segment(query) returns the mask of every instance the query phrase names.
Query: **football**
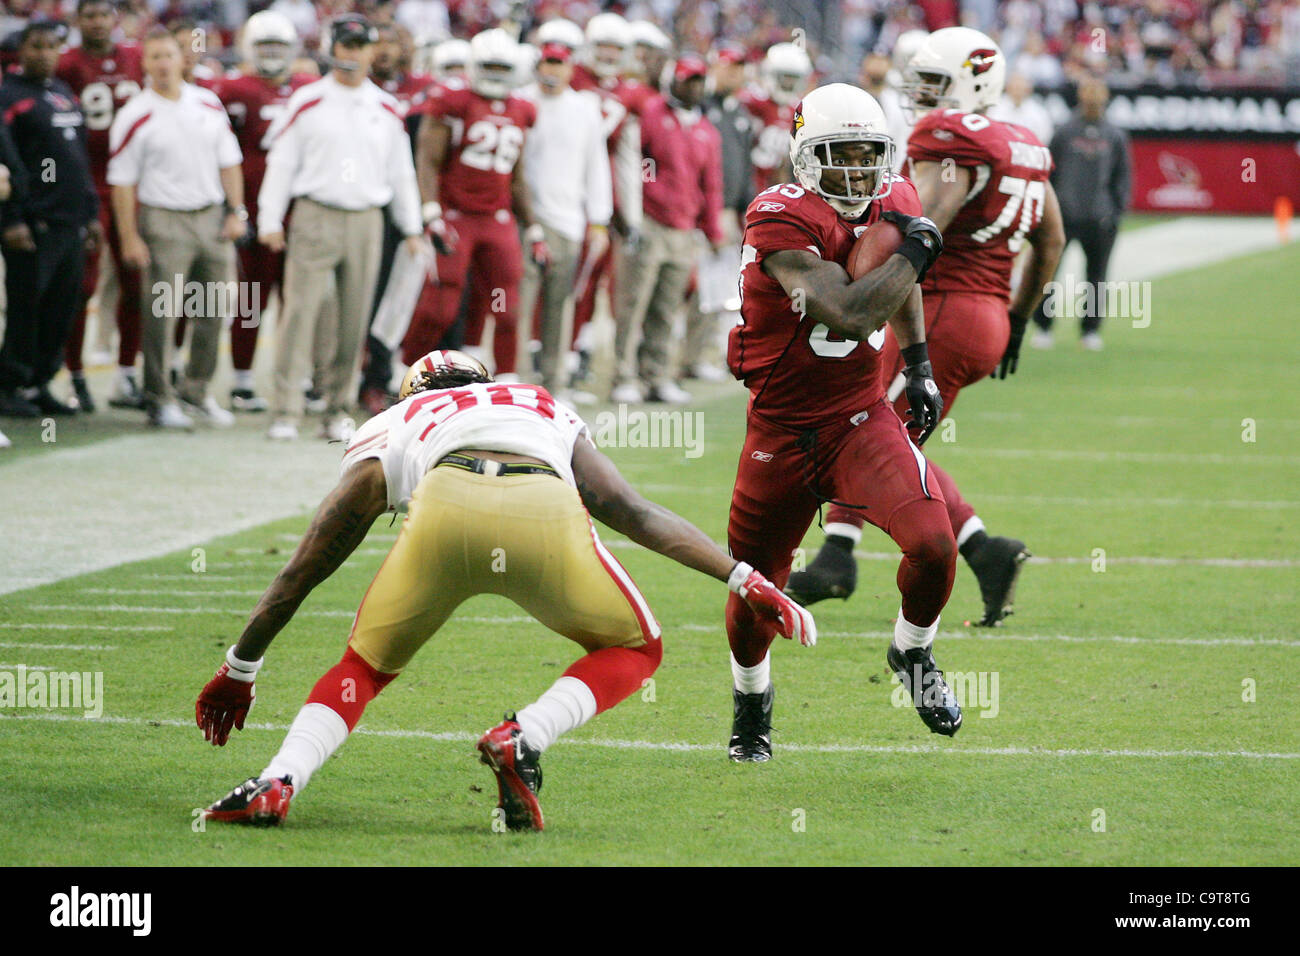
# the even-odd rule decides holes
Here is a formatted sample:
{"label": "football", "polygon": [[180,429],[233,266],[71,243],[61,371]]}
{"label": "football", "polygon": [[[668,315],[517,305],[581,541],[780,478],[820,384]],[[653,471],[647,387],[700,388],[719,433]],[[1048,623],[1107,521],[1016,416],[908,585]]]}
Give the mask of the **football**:
{"label": "football", "polygon": [[881,220],[868,226],[856,241],[851,250],[847,262],[847,270],[852,280],[856,280],[884,264],[899,248],[903,239],[901,231],[892,223]]}

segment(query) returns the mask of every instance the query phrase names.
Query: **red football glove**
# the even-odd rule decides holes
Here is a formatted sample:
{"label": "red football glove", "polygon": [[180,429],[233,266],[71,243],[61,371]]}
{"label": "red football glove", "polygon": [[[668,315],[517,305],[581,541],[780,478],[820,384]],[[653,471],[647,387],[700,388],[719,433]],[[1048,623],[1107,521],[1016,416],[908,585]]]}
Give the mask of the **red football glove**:
{"label": "red football glove", "polygon": [[215,746],[225,746],[232,728],[243,729],[246,717],[255,700],[255,676],[263,661],[247,662],[235,657],[233,647],[227,652],[226,660],[202,690],[196,702],[196,722],[207,740]]}
{"label": "red football glove", "polygon": [[422,216],[425,226],[425,230],[438,254],[445,256],[451,255],[454,251],[458,241],[458,235],[454,229],[443,216],[440,204],[436,202],[427,202],[422,208]]}
{"label": "red football glove", "polygon": [[814,646],[817,638],[815,622],[810,612],[793,601],[761,574],[746,563],[742,562],[737,564],[728,581],[728,587],[740,596],[758,616],[777,620],[779,634],[788,639],[798,639],[803,646]]}
{"label": "red football glove", "polygon": [[546,242],[544,230],[540,224],[534,223],[525,230],[523,238],[528,247],[530,257],[538,268],[545,269],[550,260],[549,248]]}

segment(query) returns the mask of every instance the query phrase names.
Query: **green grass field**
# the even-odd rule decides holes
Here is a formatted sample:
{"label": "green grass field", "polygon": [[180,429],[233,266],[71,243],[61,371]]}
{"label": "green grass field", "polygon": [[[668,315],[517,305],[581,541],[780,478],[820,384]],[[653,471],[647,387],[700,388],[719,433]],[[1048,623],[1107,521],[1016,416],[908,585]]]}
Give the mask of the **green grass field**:
{"label": "green grass field", "polygon": [[[494,782],[471,749],[479,732],[542,692],[578,652],[499,598],[470,601],[367,712],[358,732],[301,795],[282,829],[194,828],[192,812],[265,765],[316,678],[339,658],[355,606],[397,530],[382,518],[359,553],[309,600],[267,658],[249,728],[214,750],[193,725],[193,700],[308,521],[304,515],[206,543],[206,572],[193,573],[191,550],[0,596],[0,671],[21,663],[104,673],[104,718],[34,709],[0,711],[0,817],[0,864],[338,864],[918,864],[1251,865],[1300,863],[1300,749],[1293,716],[1300,708],[1300,558],[1296,544],[1300,450],[1295,302],[1300,301],[1300,245],[1155,282],[1150,328],[1111,321],[1104,353],[1080,353],[1064,328],[1054,352],[1026,351],[1013,381],[984,383],[962,394],[953,442],[934,437],[926,452],[949,468],[992,531],[1024,537],[1037,557],[1022,577],[1016,615],[994,633],[963,626],[980,608],[974,579],[962,564],[935,652],[945,670],[998,676],[997,715],[969,704],[964,729],[951,741],[928,734],[910,706],[894,707],[883,655],[898,604],[892,542],[868,528],[856,595],[815,609],[823,638],[813,650],[780,642],[774,650],[776,757],[769,765],[731,765],[725,758],[731,703],[721,586],[606,534],[663,623],[666,656],[653,684],[546,753],[545,834],[492,833]],[[703,395],[704,454],[689,460],[677,449],[611,449],[633,482],[722,541],[744,417],[744,397],[733,387]]]}

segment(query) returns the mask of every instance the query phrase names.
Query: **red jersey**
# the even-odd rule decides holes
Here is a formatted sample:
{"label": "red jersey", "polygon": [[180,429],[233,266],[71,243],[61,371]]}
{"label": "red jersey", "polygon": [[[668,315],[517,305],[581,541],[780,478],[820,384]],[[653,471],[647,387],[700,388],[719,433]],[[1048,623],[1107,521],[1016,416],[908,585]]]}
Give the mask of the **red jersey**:
{"label": "red jersey", "polygon": [[259,76],[250,74],[225,78],[214,89],[226,109],[243,155],[243,169],[245,194],[251,217],[255,217],[256,199],[265,173],[268,144],[265,139],[272,122],[280,116],[290,95],[300,87],[314,81],[318,78],[307,74],[292,74],[285,83],[277,85]]}
{"label": "red jersey", "polygon": [[737,99],[755,120],[754,144],[751,153],[755,187],[756,192],[765,189],[777,179],[788,158],[794,113],[794,107],[780,105],[764,91],[753,86],[742,89],[737,95]]}
{"label": "red jersey", "polygon": [[91,170],[97,189],[106,194],[109,188],[106,180],[109,155],[109,131],[118,109],[141,89],[144,81],[141,50],[133,44],[119,44],[108,54],[101,57],[89,52],[82,47],[73,47],[65,51],[60,58],[56,72],[57,77],[65,82],[78,97],[86,118],[87,142]]}
{"label": "red jersey", "polygon": [[536,106],[528,100],[513,93],[502,99],[491,99],[474,92],[464,81],[453,78],[429,88],[420,109],[423,114],[448,124],[452,130],[450,148],[441,171],[439,199],[445,207],[467,213],[492,213],[512,208],[511,182],[515,167],[522,154],[526,131],[536,121]]}
{"label": "red jersey", "polygon": [[844,266],[857,237],[885,211],[895,210],[908,215],[921,215],[921,205],[913,184],[903,177],[892,175],[890,195],[869,205],[866,215],[855,222],[844,219],[826,200],[794,183],[771,186],[756,196],[746,211],[740,275],[741,321],[729,333],[728,364],[734,376],[744,381],[761,414],[782,424],[801,427],[850,418],[883,396],[880,351],[886,337],[884,326],[864,341],[845,340],[823,324],[804,319],[781,284],[762,269],[764,258],[779,251],[798,249],[813,252],[826,261]]}
{"label": "red jersey", "polygon": [[919,120],[907,144],[910,161],[943,162],[950,159],[959,166],[973,170],[972,195],[944,231],[944,252],[928,272],[922,287],[923,293],[949,291],[998,295],[1009,301],[1011,269],[1027,235],[1042,219],[1047,183],[1054,164],[1048,148],[1027,128],[954,109],[931,111]]}
{"label": "red jersey", "polygon": [[400,114],[405,118],[411,110],[413,102],[434,82],[432,76],[421,73],[397,73],[388,79],[381,81],[372,76],[372,82],[391,95],[397,100]]}

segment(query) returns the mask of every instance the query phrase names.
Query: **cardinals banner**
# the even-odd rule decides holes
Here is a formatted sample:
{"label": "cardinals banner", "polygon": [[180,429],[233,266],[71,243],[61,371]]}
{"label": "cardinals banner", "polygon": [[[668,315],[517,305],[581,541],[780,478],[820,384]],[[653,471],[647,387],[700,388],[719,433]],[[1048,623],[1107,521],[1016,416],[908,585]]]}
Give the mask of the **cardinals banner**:
{"label": "cardinals banner", "polygon": [[[1293,208],[1300,208],[1300,90],[1256,89],[1220,90],[1141,88],[1133,90],[1114,89],[1106,118],[1130,135],[1133,166],[1132,208],[1145,211],[1178,212],[1272,213],[1278,197],[1289,197]],[[1071,104],[1058,94],[1048,94],[1043,101],[1058,125],[1068,117]]]}

